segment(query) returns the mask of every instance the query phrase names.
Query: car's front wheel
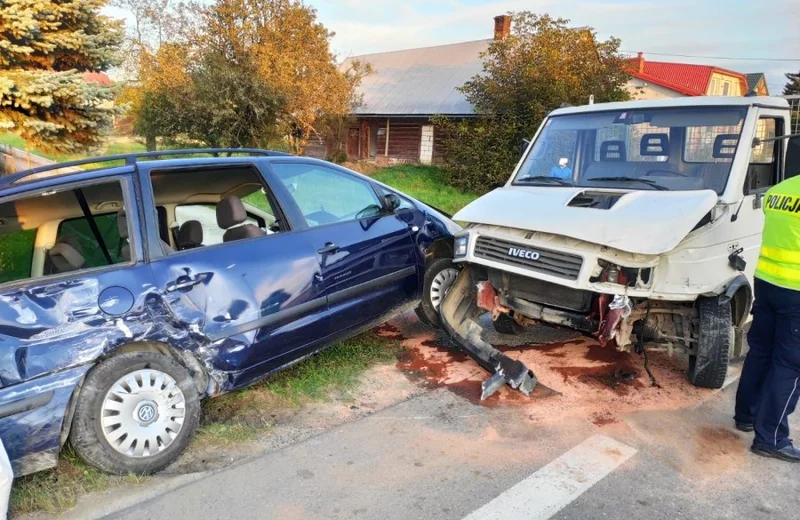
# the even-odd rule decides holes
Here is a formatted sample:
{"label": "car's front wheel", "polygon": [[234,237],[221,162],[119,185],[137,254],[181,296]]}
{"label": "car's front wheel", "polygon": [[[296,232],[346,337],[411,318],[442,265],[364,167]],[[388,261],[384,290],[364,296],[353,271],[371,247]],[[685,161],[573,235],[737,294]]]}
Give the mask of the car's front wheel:
{"label": "car's front wheel", "polygon": [[70,438],[71,444],[84,461],[106,472],[114,474],[153,474],[165,468],[177,458],[193,438],[198,425],[200,414],[199,396],[189,371],[173,358],[157,352],[127,352],[110,358],[90,371],[83,384],[76,408]]}
{"label": "car's front wheel", "polygon": [[417,308],[416,311],[421,321],[433,327],[437,328],[441,328],[441,322],[439,314],[439,307],[447,292],[455,281],[459,273],[459,270],[450,258],[440,258],[428,265],[425,272],[423,288],[423,292],[420,304]]}

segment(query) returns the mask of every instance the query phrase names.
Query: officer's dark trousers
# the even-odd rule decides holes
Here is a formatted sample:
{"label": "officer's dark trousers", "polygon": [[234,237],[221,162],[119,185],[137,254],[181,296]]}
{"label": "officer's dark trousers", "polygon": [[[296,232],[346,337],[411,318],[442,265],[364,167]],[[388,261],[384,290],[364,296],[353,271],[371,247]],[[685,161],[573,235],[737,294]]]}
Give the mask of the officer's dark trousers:
{"label": "officer's dark trousers", "polygon": [[800,393],[800,292],[779,287],[756,278],[753,320],[748,336],[750,349],[745,361],[737,393],[735,421],[755,424],[755,446],[770,450],[780,449],[790,444],[788,418],[795,409]]}

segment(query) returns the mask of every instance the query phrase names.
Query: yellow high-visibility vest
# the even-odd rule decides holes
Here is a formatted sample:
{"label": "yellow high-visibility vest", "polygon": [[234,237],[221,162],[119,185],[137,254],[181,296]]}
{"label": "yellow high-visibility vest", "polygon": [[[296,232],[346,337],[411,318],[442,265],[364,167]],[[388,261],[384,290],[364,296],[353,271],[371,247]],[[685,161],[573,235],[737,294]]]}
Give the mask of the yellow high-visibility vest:
{"label": "yellow high-visibility vest", "polygon": [[800,291],[800,175],[786,180],[771,188],[765,196],[763,207],[765,215],[765,223],[762,238],[762,245],[755,276],[760,279],[781,287]]}

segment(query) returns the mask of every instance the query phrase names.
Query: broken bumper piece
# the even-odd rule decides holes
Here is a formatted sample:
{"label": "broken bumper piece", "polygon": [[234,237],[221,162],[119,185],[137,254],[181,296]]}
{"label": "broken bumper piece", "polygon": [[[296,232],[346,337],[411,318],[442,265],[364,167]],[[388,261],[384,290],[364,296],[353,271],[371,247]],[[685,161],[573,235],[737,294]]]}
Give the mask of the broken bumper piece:
{"label": "broken bumper piece", "polygon": [[482,339],[482,328],[478,323],[478,318],[487,311],[478,306],[478,285],[473,282],[471,268],[467,264],[448,292],[440,308],[440,312],[444,328],[457,344],[479,364],[494,375],[482,383],[481,400],[486,399],[505,384],[529,396],[537,384],[536,375],[521,362],[507,356]]}

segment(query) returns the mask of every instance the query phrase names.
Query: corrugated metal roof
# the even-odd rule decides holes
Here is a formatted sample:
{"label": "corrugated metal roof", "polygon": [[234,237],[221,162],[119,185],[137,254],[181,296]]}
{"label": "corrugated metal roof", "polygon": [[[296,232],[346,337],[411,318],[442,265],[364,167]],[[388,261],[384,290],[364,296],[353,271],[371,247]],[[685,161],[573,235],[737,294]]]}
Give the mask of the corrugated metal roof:
{"label": "corrugated metal roof", "polygon": [[350,61],[357,60],[370,63],[374,72],[365,78],[360,85],[360,92],[363,96],[363,103],[354,113],[358,115],[425,116],[438,114],[449,115],[468,115],[473,113],[473,107],[457,88],[483,70],[480,54],[485,51],[493,40],[489,39],[469,42],[357,56],[344,61],[341,68],[346,69]]}

